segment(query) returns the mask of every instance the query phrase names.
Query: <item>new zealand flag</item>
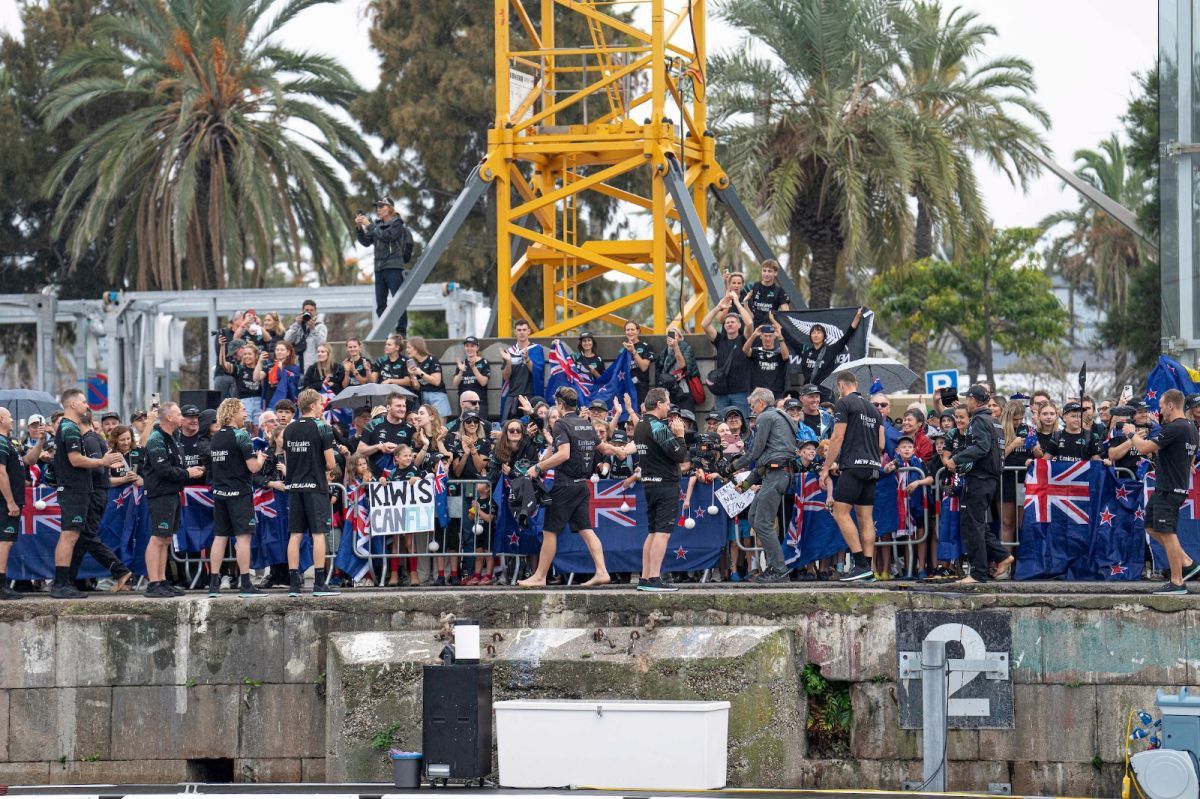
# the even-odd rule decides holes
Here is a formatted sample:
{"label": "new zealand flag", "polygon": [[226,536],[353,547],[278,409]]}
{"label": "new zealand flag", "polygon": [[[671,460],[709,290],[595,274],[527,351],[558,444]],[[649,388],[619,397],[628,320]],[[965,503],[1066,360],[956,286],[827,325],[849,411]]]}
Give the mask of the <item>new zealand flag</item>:
{"label": "new zealand flag", "polygon": [[1025,502],[1015,576],[1020,580],[1074,578],[1090,570],[1087,561],[1092,548],[1092,528],[1091,513],[1098,493],[1097,486],[1105,478],[1105,469],[1099,461],[1052,461],[1038,459],[1029,467],[1025,485]]}
{"label": "new zealand flag", "polygon": [[800,473],[794,479],[794,509],[784,545],[785,561],[790,568],[799,568],[837,554],[846,546],[835,521],[826,506],[826,492],[821,489],[819,475],[812,473]]}
{"label": "new zealand flag", "polygon": [[1094,508],[1091,518],[1091,548],[1088,558],[1072,569],[1071,578],[1081,580],[1132,581],[1141,579],[1145,552],[1144,514],[1142,485],[1136,481],[1119,479],[1113,469],[1096,466],[1096,470],[1101,473],[1096,485]]}

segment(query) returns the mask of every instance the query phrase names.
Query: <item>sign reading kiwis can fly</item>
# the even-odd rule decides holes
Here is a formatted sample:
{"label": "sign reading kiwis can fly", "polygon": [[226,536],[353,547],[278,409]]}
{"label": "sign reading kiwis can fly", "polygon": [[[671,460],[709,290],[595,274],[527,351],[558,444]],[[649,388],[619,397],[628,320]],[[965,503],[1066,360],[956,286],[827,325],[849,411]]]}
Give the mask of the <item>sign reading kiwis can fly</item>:
{"label": "sign reading kiwis can fly", "polygon": [[410,481],[397,480],[386,483],[370,483],[365,486],[369,508],[370,535],[390,535],[430,531],[434,530],[434,488],[432,475]]}

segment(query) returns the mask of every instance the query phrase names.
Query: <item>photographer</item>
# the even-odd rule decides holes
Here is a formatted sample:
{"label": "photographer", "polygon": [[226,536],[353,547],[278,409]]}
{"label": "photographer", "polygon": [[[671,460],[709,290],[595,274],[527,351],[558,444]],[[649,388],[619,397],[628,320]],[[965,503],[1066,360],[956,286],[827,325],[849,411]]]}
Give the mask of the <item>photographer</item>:
{"label": "photographer", "polygon": [[690,378],[699,378],[699,372],[692,347],[684,339],[683,333],[678,326],[673,325],[667,329],[665,348],[657,360],[658,387],[666,389],[672,402],[680,408],[695,409],[698,400],[693,397],[689,385]]}
{"label": "photographer", "polygon": [[[404,282],[406,266],[412,257],[413,241],[410,231],[397,214],[392,198],[385,196],[375,202],[378,221],[372,223],[361,210],[355,217],[357,239],[362,246],[374,246],[376,319],[383,315],[390,297],[398,291]],[[408,319],[407,311],[398,318],[395,332],[406,336]]]}
{"label": "photographer", "polygon": [[754,330],[743,345],[742,352],[750,361],[749,381],[751,390],[762,387],[771,391],[773,395],[781,397],[786,389],[787,379],[787,371],[790,355],[786,344],[777,333],[778,328],[771,313],[770,323],[761,325]]}
{"label": "photographer", "polygon": [[318,315],[315,301],[307,298],[302,304],[302,309],[284,335],[284,340],[292,345],[299,365],[304,372],[316,362],[316,349],[327,341],[328,332],[321,315]]}

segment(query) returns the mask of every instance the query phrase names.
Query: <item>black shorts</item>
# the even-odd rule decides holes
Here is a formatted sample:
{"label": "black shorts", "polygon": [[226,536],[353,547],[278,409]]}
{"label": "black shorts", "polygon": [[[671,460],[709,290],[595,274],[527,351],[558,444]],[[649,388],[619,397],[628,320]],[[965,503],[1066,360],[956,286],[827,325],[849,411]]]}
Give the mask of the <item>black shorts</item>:
{"label": "black shorts", "polygon": [[66,531],[82,532],[85,528],[89,511],[90,497],[90,492],[80,491],[65,491],[60,489],[57,493],[57,498],[61,514],[61,530]]}
{"label": "black shorts", "polygon": [[1156,490],[1151,499],[1147,514],[1147,527],[1157,533],[1176,534],[1180,509],[1186,498],[1186,494],[1160,492]]}
{"label": "black shorts", "polygon": [[577,482],[568,482],[556,480],[550,493],[550,504],[545,511],[543,528],[544,532],[558,534],[568,525],[573,533],[592,529],[590,509],[590,485],[588,479]]}
{"label": "black shorts", "polygon": [[256,528],[256,521],[253,496],[249,494],[232,497],[214,496],[213,519],[213,531],[215,536],[227,537],[254,533]]}
{"label": "black shorts", "polygon": [[291,534],[300,534],[325,535],[331,530],[331,507],[329,494],[323,492],[307,491],[303,492],[291,491],[288,495],[288,529]]}
{"label": "black shorts", "polygon": [[1020,471],[1006,467],[1003,472],[1000,484],[1001,487],[999,497],[1003,504],[1015,504],[1018,492],[1018,486],[1024,483],[1026,474],[1026,470],[1022,469]]}
{"label": "black shorts", "polygon": [[22,520],[21,515],[13,516],[9,516],[5,515],[3,524],[0,527],[0,543],[15,543],[20,532]]}
{"label": "black shorts", "polygon": [[679,507],[679,492],[678,483],[674,481],[643,482],[643,488],[646,504],[646,514],[649,533],[665,533],[669,534],[674,531],[678,517]]}
{"label": "black shorts", "polygon": [[833,498],[835,502],[844,503],[854,506],[862,506],[873,505],[875,501],[875,489],[879,474],[879,470],[858,468],[840,469],[833,489]]}
{"label": "black shorts", "polygon": [[150,531],[152,536],[161,537],[171,537],[178,530],[180,515],[180,498],[178,494],[167,495],[147,498],[151,527]]}

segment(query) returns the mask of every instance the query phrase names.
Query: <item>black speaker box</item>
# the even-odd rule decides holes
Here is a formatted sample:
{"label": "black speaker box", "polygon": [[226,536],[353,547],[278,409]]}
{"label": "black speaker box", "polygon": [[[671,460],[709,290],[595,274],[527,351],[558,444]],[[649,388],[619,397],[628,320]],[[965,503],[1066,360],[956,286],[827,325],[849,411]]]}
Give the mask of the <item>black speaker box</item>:
{"label": "black speaker box", "polygon": [[216,411],[221,401],[220,392],[213,390],[182,390],[179,395],[179,403],[180,407],[191,404],[196,405],[199,409],[203,410],[210,409]]}
{"label": "black speaker box", "polygon": [[427,776],[431,779],[471,780],[485,778],[492,770],[492,691],[493,669],[492,665],[457,664],[426,666],[423,670],[423,705],[422,754]]}

